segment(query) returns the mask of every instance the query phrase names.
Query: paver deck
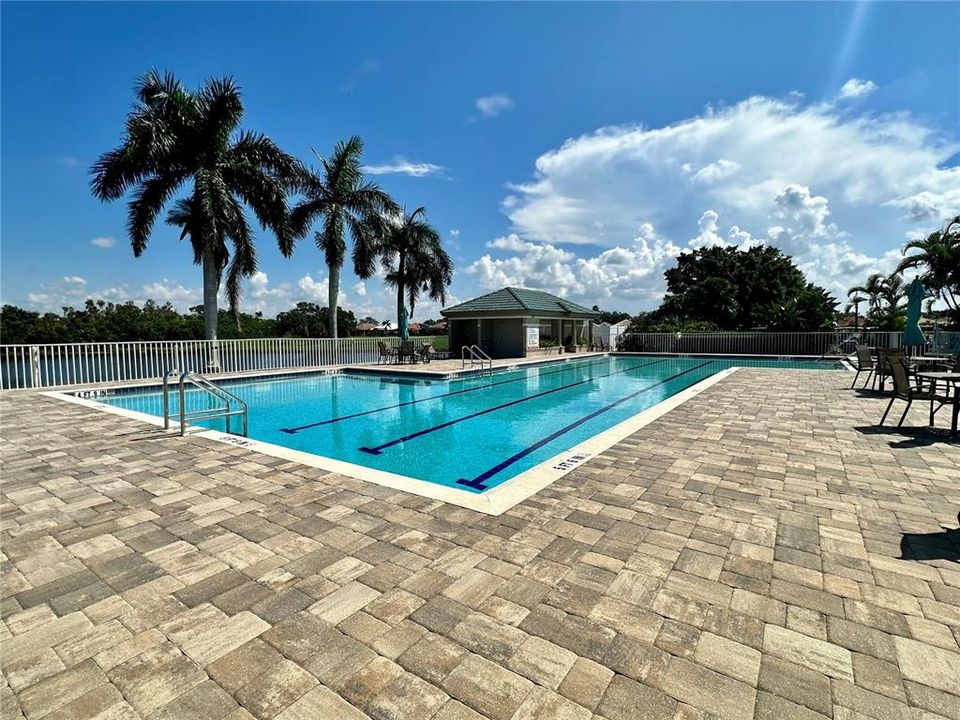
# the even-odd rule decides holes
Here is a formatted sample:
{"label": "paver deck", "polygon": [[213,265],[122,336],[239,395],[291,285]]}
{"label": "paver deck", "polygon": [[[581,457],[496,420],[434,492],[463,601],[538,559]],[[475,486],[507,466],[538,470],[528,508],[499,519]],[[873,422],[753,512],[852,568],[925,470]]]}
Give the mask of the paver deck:
{"label": "paver deck", "polygon": [[[0,717],[42,718],[468,719],[811,718],[960,718],[960,574],[957,514],[960,504],[960,447],[923,432],[872,429],[885,402],[847,390],[848,375],[828,372],[740,370],[498,518],[208,441],[167,436],[141,423],[31,393],[2,394],[2,598]],[[906,424],[923,425],[926,408],[918,407]]]}

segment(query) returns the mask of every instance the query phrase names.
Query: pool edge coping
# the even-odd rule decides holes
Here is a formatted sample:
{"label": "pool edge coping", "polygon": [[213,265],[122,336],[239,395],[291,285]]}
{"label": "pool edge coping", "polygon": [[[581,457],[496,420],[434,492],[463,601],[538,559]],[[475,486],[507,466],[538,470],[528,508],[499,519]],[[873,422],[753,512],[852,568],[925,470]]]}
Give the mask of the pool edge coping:
{"label": "pool edge coping", "polygon": [[[435,500],[494,516],[498,516],[544,489],[574,470],[741,368],[731,367],[720,371],[694,384],[613,426],[556,454],[548,459],[481,493],[476,493],[324,456],[284,447],[276,444],[203,428],[192,428],[187,435],[257,452],[269,456]],[[111,405],[63,391],[41,391],[43,395],[147,423],[164,431],[164,419],[152,415]],[[171,427],[168,434],[179,432],[178,428]]]}

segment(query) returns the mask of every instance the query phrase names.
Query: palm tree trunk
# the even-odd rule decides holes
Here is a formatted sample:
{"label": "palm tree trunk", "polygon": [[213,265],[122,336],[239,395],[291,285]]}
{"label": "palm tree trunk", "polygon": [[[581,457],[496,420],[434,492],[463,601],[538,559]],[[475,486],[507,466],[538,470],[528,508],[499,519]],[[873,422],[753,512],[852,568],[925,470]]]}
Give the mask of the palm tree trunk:
{"label": "palm tree trunk", "polygon": [[219,350],[217,341],[218,315],[219,270],[213,251],[208,249],[203,252],[202,262],[205,336],[206,340],[213,341],[210,358],[209,369],[219,370],[220,365]]}
{"label": "palm tree trunk", "polygon": [[399,333],[404,305],[405,282],[404,284],[405,264],[405,256],[402,251],[399,256],[397,278],[397,315],[398,321],[397,325]]}
{"label": "palm tree trunk", "polygon": [[337,320],[338,310],[338,302],[340,278],[340,267],[329,266],[328,297],[328,307],[329,313],[328,318],[329,330],[328,334],[330,338],[338,339],[338,324]]}

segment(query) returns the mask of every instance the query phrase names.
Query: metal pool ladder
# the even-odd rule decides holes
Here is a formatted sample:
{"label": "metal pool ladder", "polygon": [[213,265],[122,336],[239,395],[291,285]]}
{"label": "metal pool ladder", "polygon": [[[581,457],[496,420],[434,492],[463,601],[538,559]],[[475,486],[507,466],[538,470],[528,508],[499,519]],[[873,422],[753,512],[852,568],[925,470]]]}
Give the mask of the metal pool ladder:
{"label": "metal pool ladder", "polygon": [[481,376],[486,366],[490,375],[492,375],[492,358],[476,344],[468,346],[462,346],[461,351],[462,367],[466,367],[466,362],[469,356],[470,364],[472,366],[478,361],[481,366]]}
{"label": "metal pool ladder", "polygon": [[[226,418],[226,433],[231,433],[231,418],[239,414],[242,418],[242,434],[245,438],[248,434],[248,408],[246,403],[237,396],[219,387],[200,374],[190,371],[168,370],[163,377],[163,408],[165,429],[170,429],[171,418],[178,419],[180,426],[180,435],[184,436],[188,421],[193,421]],[[185,408],[185,392],[187,383],[206,393],[211,397],[222,402],[221,406],[187,412]],[[171,415],[169,399],[171,377],[178,378],[179,411],[178,415]]]}

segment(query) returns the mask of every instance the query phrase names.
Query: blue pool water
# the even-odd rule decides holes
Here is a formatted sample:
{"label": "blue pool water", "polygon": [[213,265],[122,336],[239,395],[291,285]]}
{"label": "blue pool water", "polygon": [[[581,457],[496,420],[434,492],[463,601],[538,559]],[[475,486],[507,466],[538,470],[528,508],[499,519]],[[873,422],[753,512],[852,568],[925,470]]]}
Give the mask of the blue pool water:
{"label": "blue pool water", "polygon": [[[249,436],[257,440],[473,492],[482,492],[617,424],[717,372],[733,366],[821,369],[838,369],[837,362],[611,356],[545,364],[476,377],[448,381],[365,374],[314,374],[217,382],[249,405]],[[162,397],[158,388],[125,390],[101,399],[105,403],[162,417]],[[202,409],[210,398],[196,390],[187,395],[187,410]],[[223,419],[200,423],[212,429],[225,430]]]}

